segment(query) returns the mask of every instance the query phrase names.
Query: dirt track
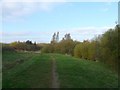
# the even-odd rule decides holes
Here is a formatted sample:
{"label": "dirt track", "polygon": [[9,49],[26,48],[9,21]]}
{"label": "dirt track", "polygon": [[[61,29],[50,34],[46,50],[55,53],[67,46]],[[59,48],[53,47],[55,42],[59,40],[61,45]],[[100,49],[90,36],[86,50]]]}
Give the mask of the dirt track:
{"label": "dirt track", "polygon": [[52,55],[51,59],[52,57],[52,88],[59,88],[59,87],[58,74],[57,75],[56,68],[56,62],[54,57]]}

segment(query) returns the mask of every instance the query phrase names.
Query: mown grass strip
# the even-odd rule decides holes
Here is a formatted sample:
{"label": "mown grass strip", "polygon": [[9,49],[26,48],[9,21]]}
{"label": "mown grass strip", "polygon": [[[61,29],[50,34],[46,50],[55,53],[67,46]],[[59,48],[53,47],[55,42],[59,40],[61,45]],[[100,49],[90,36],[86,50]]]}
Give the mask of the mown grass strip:
{"label": "mown grass strip", "polygon": [[72,58],[74,57],[61,55],[56,54],[55,56],[57,61],[57,71],[59,75],[60,85],[61,88],[117,88],[118,86],[118,76],[114,73],[112,72],[108,69],[102,64],[99,62],[87,61],[87,60]]}
{"label": "mown grass strip", "polygon": [[[31,54],[33,55],[31,59],[27,60],[23,63],[11,69],[3,74],[3,88],[46,88],[51,87],[51,60],[49,60],[49,55],[43,55],[35,54]],[[31,55],[30,53],[29,55]]]}

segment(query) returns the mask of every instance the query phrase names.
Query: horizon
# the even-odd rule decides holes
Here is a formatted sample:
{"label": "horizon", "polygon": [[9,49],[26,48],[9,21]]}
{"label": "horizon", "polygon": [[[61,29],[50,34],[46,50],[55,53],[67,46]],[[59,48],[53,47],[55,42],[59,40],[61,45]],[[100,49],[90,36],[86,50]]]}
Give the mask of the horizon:
{"label": "horizon", "polygon": [[19,2],[15,2],[7,3],[9,2],[4,2],[2,6],[2,19],[3,29],[0,33],[2,35],[2,39],[1,42],[6,43],[10,43],[16,41],[23,41],[30,40],[37,43],[48,43],[51,41],[53,33],[55,32],[59,32],[60,34],[60,41],[66,33],[70,33],[73,40],[81,41],[86,40],[90,40],[96,36],[102,34],[109,29],[115,27],[115,23],[118,19],[118,3],[116,2],[60,2],[54,3],[56,2],[49,2],[39,3],[32,1],[34,2],[29,2],[23,3]]}
{"label": "horizon", "polygon": [[[9,44],[15,42],[25,42],[29,40],[30,42],[31,40],[33,44],[35,42],[37,44],[50,44],[52,40],[52,36],[51,35],[51,40],[48,42],[37,42],[29,39],[23,40],[18,40],[10,42],[0,42],[1,43],[5,44]],[[97,37],[102,35],[103,34],[98,34],[100,35],[93,36],[93,38],[87,39],[83,39],[82,41],[78,40],[75,40],[73,37],[72,39],[72,35],[71,38],[73,41],[84,42],[86,40],[91,41],[95,39]],[[62,38],[57,41],[60,42],[64,36]],[[112,29],[114,28],[109,28]],[[107,31],[110,29],[106,30]],[[54,33],[56,33],[55,31]],[[104,31],[103,35],[104,33],[105,33]],[[61,37],[60,35],[59,37]],[[60,33],[59,32],[59,34],[60,34]],[[67,34],[67,33],[66,32],[66,34]],[[71,35],[71,34],[70,33],[70,35]]]}

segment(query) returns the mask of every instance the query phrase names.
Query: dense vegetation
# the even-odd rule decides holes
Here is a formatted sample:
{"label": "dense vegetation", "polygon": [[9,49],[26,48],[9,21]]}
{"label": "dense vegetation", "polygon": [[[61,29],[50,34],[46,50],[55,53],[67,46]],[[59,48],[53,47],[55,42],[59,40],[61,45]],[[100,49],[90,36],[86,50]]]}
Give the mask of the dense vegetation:
{"label": "dense vegetation", "polygon": [[36,51],[40,50],[43,53],[57,53],[71,55],[75,57],[89,60],[98,61],[102,62],[109,66],[109,67],[115,71],[118,71],[118,63],[120,63],[118,59],[119,59],[120,55],[119,48],[119,44],[120,40],[119,39],[119,34],[120,28],[117,24],[114,29],[110,29],[103,34],[96,37],[91,40],[84,40],[83,42],[75,41],[72,39],[69,33],[64,36],[62,40],[59,41],[59,32],[55,33],[54,33],[52,38],[51,43],[45,44],[36,44],[36,42],[32,43],[32,41],[28,40],[25,42],[19,42],[21,41],[11,43],[9,44],[3,44],[2,46],[3,52],[7,50],[8,51],[26,51]]}
{"label": "dense vegetation", "polygon": [[43,46],[42,52],[45,53],[57,53],[66,54],[73,55],[74,53],[73,54],[74,47],[80,42],[74,41],[72,40],[70,34],[65,34],[65,35],[61,41],[59,41],[59,33],[58,31],[56,35],[54,32],[53,37],[50,44],[49,44],[44,47]]}
{"label": "dense vegetation", "polygon": [[43,46],[42,52],[47,53],[57,53],[68,54],[74,56],[78,58],[81,58],[89,60],[98,61],[102,62],[106,64],[112,69],[115,71],[118,71],[118,66],[120,54],[118,51],[119,50],[119,46],[118,45],[120,41],[118,39],[120,28],[117,24],[116,27],[114,29],[110,29],[103,34],[98,36],[99,37],[96,37],[90,41],[91,40],[84,40],[83,42],[73,41],[71,38],[70,34],[65,34],[64,38],[60,41],[59,40],[59,33],[55,34],[54,32],[53,37],[51,43],[47,45],[44,48]]}
{"label": "dense vegetation", "polygon": [[73,56],[74,52],[73,54],[74,47],[80,42],[74,41],[71,39],[69,40],[62,40],[58,43],[53,43],[49,44],[42,48],[42,53],[55,53],[68,54]]}
{"label": "dense vegetation", "polygon": [[99,62],[88,61],[83,59],[79,59],[69,56],[67,56],[59,54],[42,54],[31,52],[14,52],[8,51],[3,53],[3,80],[2,78],[3,84],[2,83],[3,89],[6,88],[51,88],[52,86],[52,57],[55,59],[56,63],[56,71],[58,74],[58,79],[60,84],[60,88],[117,88],[118,86],[118,76],[107,68],[106,67],[105,65]]}
{"label": "dense vegetation", "polygon": [[41,49],[42,48],[35,43],[37,42],[32,43],[32,41],[27,40],[26,42],[22,42],[18,41],[19,42],[13,42],[9,44],[3,44],[2,46],[2,50],[4,51],[8,50],[6,51],[16,51],[14,50],[22,51],[20,50],[25,51],[37,51]]}
{"label": "dense vegetation", "polygon": [[104,33],[104,34],[100,36],[95,38],[94,40],[88,41],[83,42],[77,45],[76,46],[74,50],[74,53],[75,57],[88,59],[89,60],[97,60],[102,62],[108,65],[112,68],[117,71],[118,69],[118,65],[119,61],[118,58],[120,55],[119,51],[118,53],[119,48],[118,43],[119,43],[118,38],[118,32],[120,31],[120,27],[116,26],[115,29],[110,29]]}

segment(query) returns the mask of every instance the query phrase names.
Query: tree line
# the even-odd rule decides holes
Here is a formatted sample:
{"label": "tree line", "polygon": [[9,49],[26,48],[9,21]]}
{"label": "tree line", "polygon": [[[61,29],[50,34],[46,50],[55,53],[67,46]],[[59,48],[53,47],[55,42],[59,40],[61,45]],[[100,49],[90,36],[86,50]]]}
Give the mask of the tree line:
{"label": "tree line", "polygon": [[64,35],[64,38],[63,36],[62,40],[59,41],[58,37],[59,39],[59,32],[56,33],[58,34],[54,33],[50,44],[48,44],[42,48],[42,52],[45,53],[58,53],[72,55],[73,57],[74,53],[73,54],[74,47],[80,42],[74,41],[72,40],[70,34],[69,33]]}
{"label": "tree line", "polygon": [[[93,38],[92,40],[85,40],[82,42],[75,41],[72,39],[71,38],[70,34],[65,34],[65,35],[61,41],[58,41],[59,33],[57,35],[54,33],[52,40],[50,44],[48,44],[42,48],[42,52],[45,53],[59,53],[64,54],[71,55],[78,58],[82,58],[86,60],[98,61],[106,64],[116,71],[118,70],[118,65],[120,62],[119,60],[118,60],[120,56],[120,52],[118,51],[119,49],[119,45],[120,41],[119,38],[120,34],[119,36],[120,29],[119,25],[116,25],[114,29],[110,29],[103,34]],[[54,38],[57,37],[57,39]]]}
{"label": "tree line", "polygon": [[53,34],[52,38],[50,43],[46,44],[36,44],[36,42],[33,43],[32,41],[28,40],[25,42],[19,42],[21,41],[11,43],[9,44],[3,44],[2,46],[2,50],[4,51],[8,50],[9,51],[17,51],[15,50],[21,51],[19,50],[26,51],[34,51],[41,50],[42,53],[58,53],[62,54],[69,55],[79,58],[86,59],[84,60],[98,61],[106,64],[112,68],[113,69],[117,71],[118,69],[118,65],[120,62],[118,59],[120,59],[119,45],[120,45],[119,35],[120,31],[120,26],[118,25],[116,25],[115,28],[111,29],[110,29],[103,34],[93,38],[92,40],[85,40],[82,42],[78,41],[74,41],[71,37],[70,33],[65,34],[61,41],[60,39],[59,41],[59,32]]}
{"label": "tree line", "polygon": [[21,42],[19,41],[13,42],[9,44],[3,44],[2,46],[2,50],[5,51],[17,51],[15,50],[20,51],[36,51],[41,49],[42,48],[35,43],[37,42],[32,43],[32,41],[28,40],[25,42]]}
{"label": "tree line", "polygon": [[119,42],[120,44],[119,36],[120,28],[117,24],[116,27],[114,29],[110,29],[100,36],[97,37],[90,41],[86,41],[77,45],[76,46],[74,50],[74,56],[80,58],[84,58],[89,60],[93,60],[97,61],[96,60],[104,63],[108,65],[113,69],[117,71],[118,69],[118,65],[120,62],[119,60],[118,60],[120,56],[120,52],[118,51],[119,49]]}

